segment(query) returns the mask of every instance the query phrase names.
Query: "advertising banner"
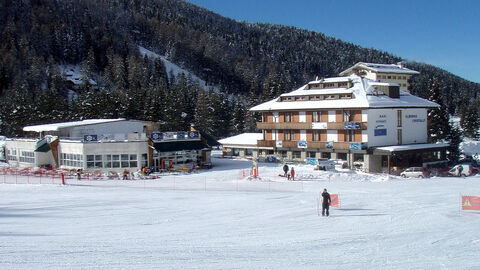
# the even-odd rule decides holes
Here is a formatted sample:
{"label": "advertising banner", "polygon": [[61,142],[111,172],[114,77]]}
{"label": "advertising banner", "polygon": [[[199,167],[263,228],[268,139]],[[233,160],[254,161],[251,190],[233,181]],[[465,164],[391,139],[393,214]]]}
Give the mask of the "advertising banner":
{"label": "advertising banner", "polygon": [[357,129],[360,129],[360,122],[345,122],[344,125],[344,129],[351,129],[349,130],[355,129],[353,130]]}
{"label": "advertising banner", "polygon": [[152,132],[150,136],[151,140],[154,141],[162,141],[163,139],[163,133],[161,132]]}
{"label": "advertising banner", "polygon": [[300,148],[307,148],[307,141],[298,141],[297,143],[297,147]]}
{"label": "advertising banner", "polygon": [[200,137],[200,133],[197,131],[189,131],[188,134],[188,138],[191,139],[199,139]]}
{"label": "advertising banner", "polygon": [[333,144],[335,143],[331,142],[326,142],[326,148],[333,148]]}
{"label": "advertising banner", "polygon": [[281,141],[276,141],[276,147],[280,148],[283,147],[283,142]]}
{"label": "advertising banner", "polygon": [[327,129],[327,122],[312,122],[312,129]]}
{"label": "advertising banner", "polygon": [[480,196],[462,196],[462,210],[473,210],[480,211]]}
{"label": "advertising banner", "polygon": [[379,125],[375,127],[374,132],[374,136],[387,136],[387,130],[384,125]]}
{"label": "advertising banner", "polygon": [[353,142],[355,143],[350,143],[350,149],[353,150],[361,150],[361,143],[359,143]]}
{"label": "advertising banner", "polygon": [[186,133],[182,131],[178,131],[180,132],[177,132],[177,140],[183,140],[187,139],[184,137],[186,137]]}
{"label": "advertising banner", "polygon": [[96,141],[98,140],[97,135],[84,135],[84,140],[85,142]]}
{"label": "advertising banner", "polygon": [[174,140],[175,138],[176,132],[165,132],[164,135],[164,140]]}

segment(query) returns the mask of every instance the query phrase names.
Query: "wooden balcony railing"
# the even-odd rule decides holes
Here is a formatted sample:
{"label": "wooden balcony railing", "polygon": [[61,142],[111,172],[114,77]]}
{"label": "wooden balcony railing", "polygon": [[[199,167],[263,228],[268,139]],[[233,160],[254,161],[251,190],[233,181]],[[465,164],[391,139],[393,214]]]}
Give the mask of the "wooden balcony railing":
{"label": "wooden balcony railing", "polygon": [[311,123],[301,122],[282,122],[278,123],[274,122],[257,122],[257,128],[260,129],[307,129],[311,129],[312,127]]}
{"label": "wooden balcony railing", "polygon": [[[261,130],[270,130],[274,129],[279,130],[283,129],[294,130],[298,130],[302,129],[304,130],[308,130],[312,129],[312,122],[257,122],[257,128]],[[327,122],[327,129],[332,130],[344,130],[345,126],[344,122]],[[368,125],[367,126],[367,122],[360,122],[360,130],[366,130]]]}

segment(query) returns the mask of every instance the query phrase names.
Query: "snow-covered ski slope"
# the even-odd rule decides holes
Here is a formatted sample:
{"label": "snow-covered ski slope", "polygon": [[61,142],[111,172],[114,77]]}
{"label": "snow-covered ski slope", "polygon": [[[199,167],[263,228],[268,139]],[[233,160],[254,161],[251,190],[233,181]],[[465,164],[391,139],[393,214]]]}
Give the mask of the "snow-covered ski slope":
{"label": "snow-covered ski slope", "polygon": [[[295,166],[297,174],[305,180],[291,183],[278,176],[281,172],[281,165],[260,164],[260,175],[264,181],[237,180],[239,169],[251,167],[251,161],[214,158],[214,169],[189,175],[165,176],[155,180],[122,181],[118,180],[82,182],[64,186],[50,185],[0,184],[0,269],[480,269],[480,234],[480,213],[460,211],[460,195],[480,195],[480,177],[454,178],[407,179],[345,172],[313,172],[309,166]],[[316,202],[319,192],[325,187],[332,193],[340,193],[341,208],[332,210],[329,218],[317,216]],[[281,193],[273,189],[277,186],[287,187]],[[193,187],[189,190],[183,184],[187,183]]]}
{"label": "snow-covered ski slope", "polygon": [[160,58],[163,62],[165,66],[167,74],[168,75],[170,75],[170,71],[177,78],[178,74],[183,73],[187,76],[190,75],[193,80],[198,82],[200,86],[207,88],[205,87],[206,83],[205,81],[194,74],[187,70],[182,68],[174,63],[169,61],[164,55],[160,55],[145,48],[141,46],[139,46],[139,51],[142,56],[146,56],[150,58]]}

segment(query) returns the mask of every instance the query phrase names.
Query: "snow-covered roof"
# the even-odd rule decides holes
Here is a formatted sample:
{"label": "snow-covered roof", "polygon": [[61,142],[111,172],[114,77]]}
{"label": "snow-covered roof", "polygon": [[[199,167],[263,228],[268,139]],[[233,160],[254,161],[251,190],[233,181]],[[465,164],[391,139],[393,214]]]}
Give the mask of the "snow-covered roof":
{"label": "snow-covered roof", "polygon": [[40,125],[26,126],[22,129],[25,131],[41,132],[48,131],[59,131],[60,129],[72,127],[82,126],[96,124],[106,123],[120,121],[125,121],[125,119],[123,118],[120,118],[116,119],[90,119],[79,121],[66,122],[60,123],[46,124]]}
{"label": "snow-covered roof", "polygon": [[257,144],[257,140],[262,140],[263,138],[263,134],[261,133],[243,133],[238,135],[226,138],[219,140],[220,144],[225,145],[251,145],[256,146]]}
{"label": "snow-covered roof", "polygon": [[347,89],[343,88],[307,90],[305,85],[294,91],[281,96],[290,96],[313,95],[320,93],[327,94],[333,94],[352,93],[352,99],[333,99],[323,100],[291,101],[281,101],[277,98],[258,105],[250,109],[252,111],[270,111],[293,110],[328,109],[351,108],[403,108],[407,107],[412,108],[429,108],[438,107],[438,104],[416,96],[404,91],[400,91],[400,98],[391,98],[375,88],[375,86],[398,86],[398,84],[390,83],[380,83],[366,78],[362,78],[356,75],[346,77],[352,82],[353,86]]}
{"label": "snow-covered roof", "polygon": [[423,149],[438,148],[447,147],[450,145],[447,143],[438,143],[436,144],[419,144],[401,145],[387,146],[381,147],[377,147],[376,150],[392,152],[400,151],[415,150]]}
{"label": "snow-covered roof", "polygon": [[312,84],[319,83],[328,83],[343,82],[347,82],[349,81],[348,77],[331,77],[329,78],[323,78],[319,80],[318,79],[310,82],[308,82]]}
{"label": "snow-covered roof", "polygon": [[281,95],[283,97],[290,96],[294,96],[315,95],[319,95],[338,94],[351,94],[353,91],[351,89],[341,88],[320,89],[310,90],[305,90],[305,88],[301,88],[294,91],[287,93],[285,93]]}
{"label": "snow-covered roof", "polygon": [[419,74],[419,72],[406,68],[399,64],[384,64],[372,63],[358,62],[353,66],[343,71],[338,75],[342,76],[349,75],[353,73],[353,70],[358,69],[365,69],[380,73],[389,73],[408,74],[410,75]]}

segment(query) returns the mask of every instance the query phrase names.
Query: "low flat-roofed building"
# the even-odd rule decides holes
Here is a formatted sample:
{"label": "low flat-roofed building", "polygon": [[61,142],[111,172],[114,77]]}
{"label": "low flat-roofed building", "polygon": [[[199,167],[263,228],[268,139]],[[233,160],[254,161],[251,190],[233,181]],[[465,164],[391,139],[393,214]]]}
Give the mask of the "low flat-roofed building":
{"label": "low flat-roofed building", "polygon": [[151,167],[154,171],[171,169],[179,166],[202,165],[211,162],[210,157],[211,147],[215,143],[214,139],[208,144],[207,139],[196,131],[160,132],[154,130],[158,127],[157,123],[136,120],[116,119],[90,119],[88,120],[30,126],[24,127],[24,131],[35,133],[35,138],[14,138],[5,140],[6,158],[10,165],[24,167],[47,167],[76,170],[105,171],[120,172],[124,170],[137,171],[144,167]]}

